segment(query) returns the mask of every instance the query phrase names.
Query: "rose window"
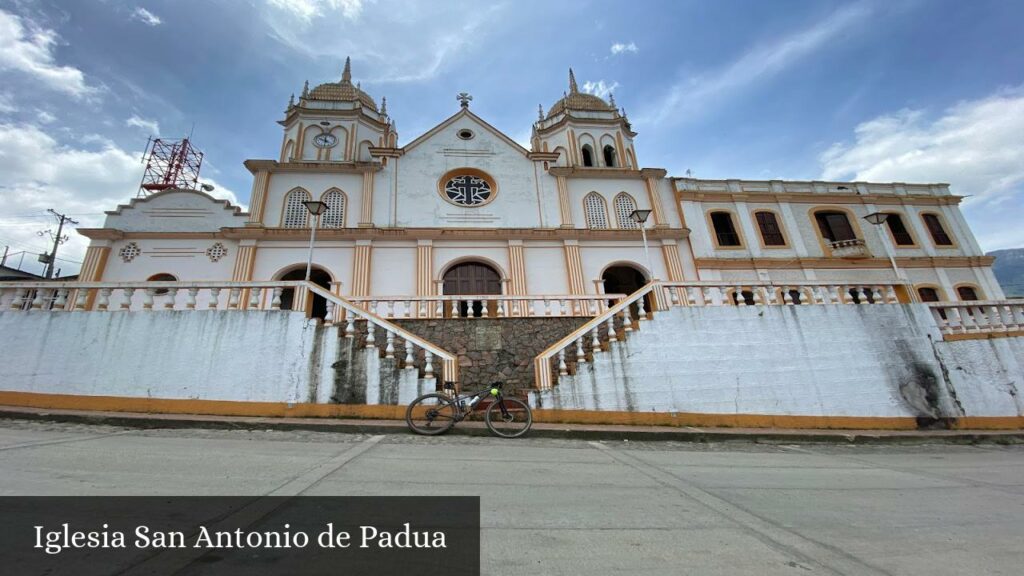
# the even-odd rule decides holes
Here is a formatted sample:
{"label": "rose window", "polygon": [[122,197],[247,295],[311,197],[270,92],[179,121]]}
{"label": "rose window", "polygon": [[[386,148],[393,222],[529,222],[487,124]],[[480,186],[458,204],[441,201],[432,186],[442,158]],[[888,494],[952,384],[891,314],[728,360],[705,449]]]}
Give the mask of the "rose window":
{"label": "rose window", "polygon": [[493,192],[490,182],[480,177],[472,175],[459,175],[451,178],[445,183],[444,192],[449,200],[456,204],[466,206],[476,206],[486,203],[491,197]]}

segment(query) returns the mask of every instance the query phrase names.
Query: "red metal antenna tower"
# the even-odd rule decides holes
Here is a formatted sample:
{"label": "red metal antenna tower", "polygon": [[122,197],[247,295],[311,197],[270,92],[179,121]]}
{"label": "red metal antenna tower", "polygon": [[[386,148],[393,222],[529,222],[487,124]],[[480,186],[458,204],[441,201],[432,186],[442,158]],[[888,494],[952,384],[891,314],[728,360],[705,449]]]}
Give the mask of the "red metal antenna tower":
{"label": "red metal antenna tower", "polygon": [[197,188],[203,153],[192,146],[188,138],[177,140],[168,140],[156,138],[147,147],[148,158],[138,194],[139,197],[171,188]]}

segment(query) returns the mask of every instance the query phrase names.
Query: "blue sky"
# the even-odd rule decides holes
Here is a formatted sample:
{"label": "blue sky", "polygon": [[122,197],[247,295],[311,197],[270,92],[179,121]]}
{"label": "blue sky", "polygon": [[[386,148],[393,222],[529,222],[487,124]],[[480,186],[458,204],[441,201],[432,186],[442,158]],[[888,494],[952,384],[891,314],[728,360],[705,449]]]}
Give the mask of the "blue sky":
{"label": "blue sky", "polygon": [[[687,169],[702,178],[860,179],[876,181],[951,182],[955,194],[970,195],[962,206],[985,250],[1024,246],[1024,84],[1024,44],[1020,32],[1024,3],[999,0],[776,1],[565,2],[397,2],[389,0],[182,0],[123,2],[112,0],[0,0],[0,245],[38,253],[48,242],[36,232],[52,227],[46,207],[71,213],[87,227],[101,224],[102,212],[134,196],[142,169],[139,160],[148,136],[178,137],[194,129],[194,141],[206,154],[204,174],[222,196],[247,204],[251,179],[241,162],[249,158],[276,158],[280,144],[279,120],[290,95],[308,79],[312,85],[339,79],[345,55],[352,56],[354,78],[379,101],[385,95],[403,144],[457,111],[456,92],[471,92],[474,112],[525,144],[539,104],[547,108],[567,89],[567,68],[572,65],[582,86],[603,96],[610,88],[634,124],[639,163],[682,176]],[[75,236],[63,252],[65,273],[76,270],[86,243]]]}

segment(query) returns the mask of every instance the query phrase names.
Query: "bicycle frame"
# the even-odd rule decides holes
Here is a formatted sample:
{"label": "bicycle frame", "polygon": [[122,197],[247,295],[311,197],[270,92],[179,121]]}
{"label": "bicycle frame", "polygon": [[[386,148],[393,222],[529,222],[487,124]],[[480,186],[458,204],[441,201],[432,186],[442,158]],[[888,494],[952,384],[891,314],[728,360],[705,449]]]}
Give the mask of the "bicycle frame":
{"label": "bicycle frame", "polygon": [[[492,385],[474,393],[462,395],[456,394],[451,397],[452,402],[458,410],[456,418],[456,422],[464,420],[468,415],[472,413],[477,405],[487,396],[491,395],[491,390],[495,387]],[[498,393],[495,397],[494,401],[499,403],[500,408],[503,415],[507,416],[508,412],[503,400],[503,394],[499,385]]]}

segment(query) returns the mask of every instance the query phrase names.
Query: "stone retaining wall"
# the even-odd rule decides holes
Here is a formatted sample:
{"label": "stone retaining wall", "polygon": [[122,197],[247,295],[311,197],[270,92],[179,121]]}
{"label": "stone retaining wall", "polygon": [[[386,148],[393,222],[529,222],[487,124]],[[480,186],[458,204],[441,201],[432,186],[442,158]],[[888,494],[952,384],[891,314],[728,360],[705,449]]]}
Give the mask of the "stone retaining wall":
{"label": "stone retaining wall", "polygon": [[419,336],[459,356],[462,383],[471,390],[495,380],[502,380],[512,387],[523,389],[534,387],[533,359],[547,348],[585,323],[590,318],[519,318],[419,320],[394,320],[397,324]]}

